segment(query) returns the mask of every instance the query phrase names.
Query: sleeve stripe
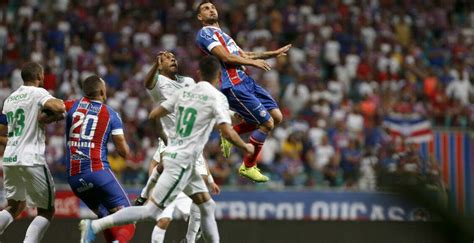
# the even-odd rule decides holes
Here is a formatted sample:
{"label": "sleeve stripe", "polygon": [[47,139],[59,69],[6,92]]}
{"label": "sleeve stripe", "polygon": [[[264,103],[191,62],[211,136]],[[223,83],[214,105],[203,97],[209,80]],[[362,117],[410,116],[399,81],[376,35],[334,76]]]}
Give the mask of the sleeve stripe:
{"label": "sleeve stripe", "polygon": [[118,128],[120,129],[115,129],[111,131],[112,133],[112,135],[123,135],[124,133],[122,128]]}
{"label": "sleeve stripe", "polygon": [[216,41],[217,42],[213,42],[207,46],[208,51],[211,52],[211,50],[215,47],[219,45],[221,45],[221,43]]}

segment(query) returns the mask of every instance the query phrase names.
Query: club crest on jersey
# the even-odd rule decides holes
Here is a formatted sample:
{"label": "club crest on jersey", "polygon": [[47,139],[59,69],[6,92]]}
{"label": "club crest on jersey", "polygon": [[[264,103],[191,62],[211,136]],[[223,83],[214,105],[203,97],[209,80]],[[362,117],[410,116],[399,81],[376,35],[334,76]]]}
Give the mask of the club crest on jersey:
{"label": "club crest on jersey", "polygon": [[265,117],[267,113],[265,110],[261,110],[259,113],[259,114],[261,117]]}

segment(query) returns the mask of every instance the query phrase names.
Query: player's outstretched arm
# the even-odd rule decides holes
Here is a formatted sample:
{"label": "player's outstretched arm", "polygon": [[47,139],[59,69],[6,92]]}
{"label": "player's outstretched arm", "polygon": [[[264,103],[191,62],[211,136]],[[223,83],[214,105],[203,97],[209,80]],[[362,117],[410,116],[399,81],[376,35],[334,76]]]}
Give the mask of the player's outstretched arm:
{"label": "player's outstretched arm", "polygon": [[254,59],[267,59],[275,57],[284,56],[288,55],[287,54],[287,53],[292,46],[293,45],[289,44],[287,45],[282,47],[278,49],[273,51],[259,52],[246,52],[242,51],[241,54],[243,56],[247,58]]}
{"label": "player's outstretched arm", "polygon": [[112,139],[116,149],[120,156],[124,158],[127,158],[129,154],[129,147],[123,134],[118,134],[120,135],[112,135]]}
{"label": "player's outstretched arm", "polygon": [[255,151],[255,149],[253,145],[249,143],[245,143],[230,125],[226,123],[222,123],[217,126],[217,127],[220,131],[222,136],[230,142],[235,146],[241,149],[247,153],[252,155]]}
{"label": "player's outstretched arm", "polygon": [[66,112],[66,108],[64,103],[63,100],[54,98],[51,98],[44,103],[43,108],[57,114],[63,114]]}
{"label": "player's outstretched arm", "polygon": [[217,45],[211,50],[212,54],[216,57],[221,61],[227,64],[237,65],[252,66],[267,71],[271,70],[271,69],[270,65],[263,60],[258,59],[256,60],[248,58],[243,57],[238,55],[234,55],[228,52],[223,46],[219,45]]}

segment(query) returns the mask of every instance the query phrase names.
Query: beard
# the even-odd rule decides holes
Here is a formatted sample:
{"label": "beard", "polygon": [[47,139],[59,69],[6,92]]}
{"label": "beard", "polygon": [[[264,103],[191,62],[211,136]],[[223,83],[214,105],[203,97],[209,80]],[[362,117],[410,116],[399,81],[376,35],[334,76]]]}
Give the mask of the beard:
{"label": "beard", "polygon": [[213,24],[218,22],[219,20],[218,16],[209,16],[211,17],[207,18],[205,22],[208,24]]}

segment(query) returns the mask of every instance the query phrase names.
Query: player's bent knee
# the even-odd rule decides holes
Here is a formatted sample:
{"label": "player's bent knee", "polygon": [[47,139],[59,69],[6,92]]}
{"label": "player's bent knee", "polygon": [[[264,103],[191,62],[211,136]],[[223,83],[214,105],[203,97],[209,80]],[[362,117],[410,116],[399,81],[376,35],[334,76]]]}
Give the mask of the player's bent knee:
{"label": "player's bent knee", "polygon": [[190,197],[193,201],[194,203],[198,205],[208,201],[211,199],[210,194],[206,192],[200,192],[192,195]]}
{"label": "player's bent knee", "polygon": [[162,218],[158,220],[157,225],[160,228],[164,230],[166,230],[169,225],[171,221],[171,219],[169,218]]}
{"label": "player's bent knee", "polygon": [[279,109],[274,109],[270,111],[271,117],[273,118],[274,126],[278,125],[282,122],[283,118],[283,115]]}

